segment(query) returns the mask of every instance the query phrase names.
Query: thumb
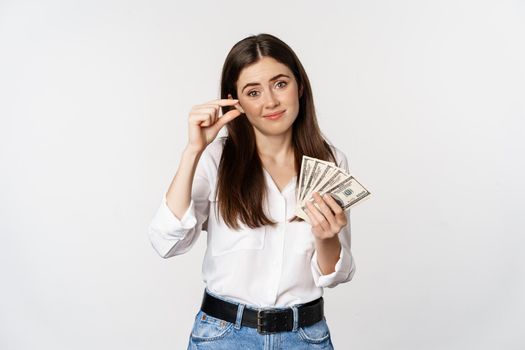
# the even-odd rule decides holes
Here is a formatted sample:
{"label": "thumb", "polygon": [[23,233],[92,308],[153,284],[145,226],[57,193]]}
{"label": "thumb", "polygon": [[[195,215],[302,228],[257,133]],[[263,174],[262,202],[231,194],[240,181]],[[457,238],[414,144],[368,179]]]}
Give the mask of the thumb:
{"label": "thumb", "polygon": [[221,129],[223,126],[229,122],[242,114],[239,110],[235,109],[229,111],[220,117],[215,124],[216,126],[217,131]]}

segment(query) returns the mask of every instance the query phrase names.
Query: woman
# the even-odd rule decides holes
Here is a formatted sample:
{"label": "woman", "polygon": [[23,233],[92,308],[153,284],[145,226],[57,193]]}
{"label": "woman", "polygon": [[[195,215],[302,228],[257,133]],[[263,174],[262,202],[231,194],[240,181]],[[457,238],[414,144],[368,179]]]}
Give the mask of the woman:
{"label": "woman", "polygon": [[[323,287],[332,287],[351,280],[355,271],[355,265],[350,249],[349,211],[343,211],[331,197],[323,198],[314,193],[318,207],[308,203],[307,212],[311,225],[294,215],[299,181],[298,173],[303,155],[334,162],[348,172],[347,158],[339,149],[325,141],[317,123],[310,84],[304,68],[290,46],[268,33],[245,38],[233,46],[224,63],[221,81],[221,99],[194,106],[189,115],[189,138],[176,174],[149,228],[149,239],[156,250],[164,259],[185,253],[191,248],[203,229],[207,232],[207,245],[202,272],[206,286],[201,308],[196,315],[187,349],[333,349],[330,334],[323,311]],[[227,128],[227,136],[215,139],[224,124]]]}

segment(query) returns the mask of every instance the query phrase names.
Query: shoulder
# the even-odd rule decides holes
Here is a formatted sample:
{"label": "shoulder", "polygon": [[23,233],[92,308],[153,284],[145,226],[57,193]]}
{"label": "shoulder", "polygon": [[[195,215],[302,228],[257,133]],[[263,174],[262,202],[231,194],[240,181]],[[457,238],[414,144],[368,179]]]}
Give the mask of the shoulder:
{"label": "shoulder", "polygon": [[333,152],[335,157],[336,157],[336,165],[339,167],[345,169],[348,173],[349,169],[348,160],[346,153],[344,152],[339,148],[332,144],[328,143]]}

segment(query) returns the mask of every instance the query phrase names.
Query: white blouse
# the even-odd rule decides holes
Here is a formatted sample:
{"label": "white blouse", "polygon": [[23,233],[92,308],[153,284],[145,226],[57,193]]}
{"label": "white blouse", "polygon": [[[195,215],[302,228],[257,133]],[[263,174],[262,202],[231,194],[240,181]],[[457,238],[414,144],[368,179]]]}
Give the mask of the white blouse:
{"label": "white blouse", "polygon": [[[306,222],[288,222],[294,215],[296,203],[296,176],[280,191],[267,171],[263,167],[266,180],[268,201],[264,207],[270,218],[278,224],[274,227],[268,225],[253,229],[241,223],[241,231],[233,231],[221,220],[217,220],[218,212],[215,197],[217,173],[224,141],[217,137],[203,152],[197,166],[193,182],[191,200],[188,208],[180,220],[171,211],[167,205],[165,192],[159,208],[148,227],[148,236],[153,247],[162,258],[169,258],[187,252],[197,240],[202,230],[207,232],[207,245],[202,268],[202,278],[209,290],[217,294],[257,308],[268,307],[285,307],[313,300],[323,295],[323,287],[331,288],[341,283],[350,281],[355,273],[355,263],[351,253],[350,209],[346,213],[349,224],[338,233],[342,249],[334,271],[327,275],[322,275],[317,260],[314,235],[311,231],[311,225]],[[336,158],[337,165],[349,172],[347,157],[339,149],[332,145]]]}

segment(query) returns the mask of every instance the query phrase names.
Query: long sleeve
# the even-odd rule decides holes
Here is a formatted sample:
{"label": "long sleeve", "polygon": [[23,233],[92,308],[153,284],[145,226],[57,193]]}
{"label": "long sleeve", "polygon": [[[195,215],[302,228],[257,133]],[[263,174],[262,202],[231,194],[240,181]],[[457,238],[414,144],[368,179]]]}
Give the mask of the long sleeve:
{"label": "long sleeve", "polygon": [[148,227],[148,236],[152,246],[162,258],[168,258],[185,253],[190,250],[198,238],[202,229],[206,229],[206,222],[209,212],[209,198],[210,192],[209,171],[210,165],[208,153],[206,149],[201,156],[194,175],[190,204],[180,220],[172,212],[167,205],[166,196],[166,191],[164,194],[160,206],[154,216]]}
{"label": "long sleeve", "polygon": [[[311,269],[316,287],[325,287],[332,288],[341,283],[347,282],[352,279],[356,269],[356,265],[351,252],[351,232],[350,209],[345,212],[347,219],[347,225],[338,234],[341,245],[341,249],[338,261],[335,266],[335,271],[327,275],[323,275],[317,261],[317,251],[314,251],[311,261]],[[339,167],[349,173],[349,168],[347,158],[341,151],[337,150],[337,153],[341,159],[339,165]]]}

